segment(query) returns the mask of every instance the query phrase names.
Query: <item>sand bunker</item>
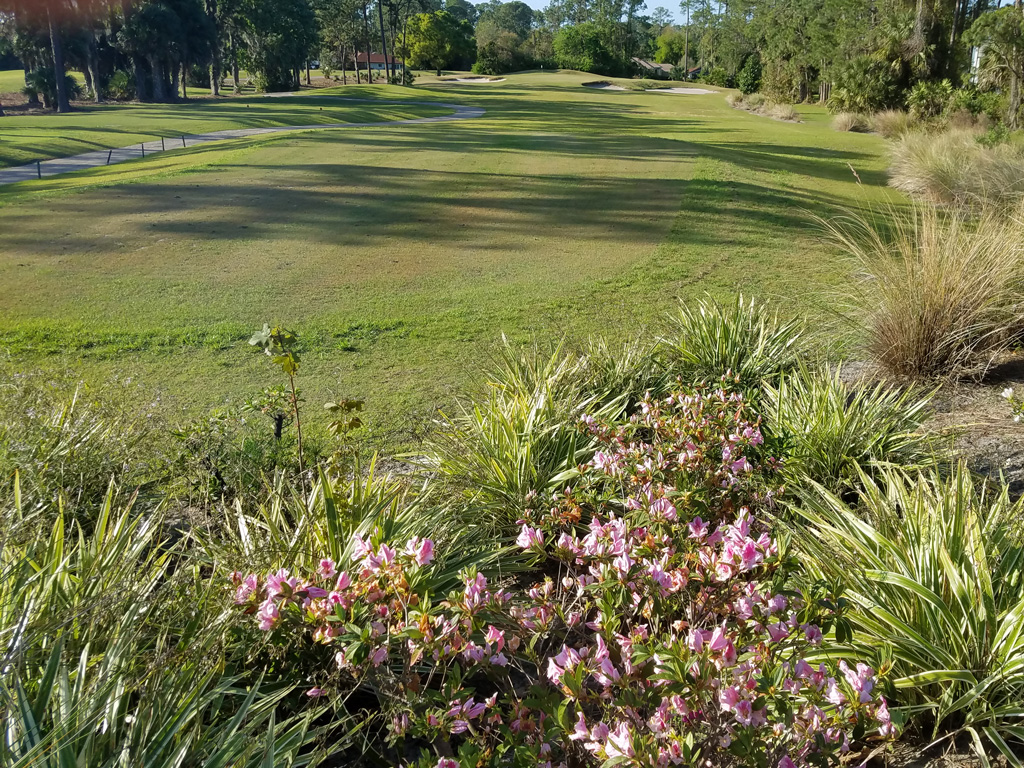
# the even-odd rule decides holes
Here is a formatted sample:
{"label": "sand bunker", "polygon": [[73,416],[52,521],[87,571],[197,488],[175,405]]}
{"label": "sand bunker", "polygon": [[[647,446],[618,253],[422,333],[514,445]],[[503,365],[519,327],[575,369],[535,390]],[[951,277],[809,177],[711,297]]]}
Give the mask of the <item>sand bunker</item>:
{"label": "sand bunker", "polygon": [[680,94],[697,95],[714,94],[719,93],[716,91],[702,88],[682,87],[672,87],[670,88],[663,88],[649,89],[648,92],[653,93],[667,93]]}
{"label": "sand bunker", "polygon": [[625,91],[627,89],[621,86],[605,82],[593,82],[589,83],[583,83],[584,87],[607,90]]}

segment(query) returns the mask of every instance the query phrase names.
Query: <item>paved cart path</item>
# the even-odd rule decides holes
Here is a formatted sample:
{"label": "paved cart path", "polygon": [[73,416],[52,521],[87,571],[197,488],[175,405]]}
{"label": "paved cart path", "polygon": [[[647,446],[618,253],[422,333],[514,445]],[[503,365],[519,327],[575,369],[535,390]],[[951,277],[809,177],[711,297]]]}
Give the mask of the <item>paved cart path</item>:
{"label": "paved cart path", "polygon": [[[312,96],[317,99],[378,104],[415,105],[446,108],[454,111],[451,115],[365,123],[325,123],[309,125],[295,125],[232,129],[153,140],[120,148],[97,150],[62,158],[58,158],[0,170],[0,186],[118,163],[156,153],[189,147],[204,143],[280,132],[410,125],[478,118],[484,115],[485,109],[441,102],[421,101],[364,99],[333,96]],[[308,94],[281,93],[266,95],[278,98]]]}

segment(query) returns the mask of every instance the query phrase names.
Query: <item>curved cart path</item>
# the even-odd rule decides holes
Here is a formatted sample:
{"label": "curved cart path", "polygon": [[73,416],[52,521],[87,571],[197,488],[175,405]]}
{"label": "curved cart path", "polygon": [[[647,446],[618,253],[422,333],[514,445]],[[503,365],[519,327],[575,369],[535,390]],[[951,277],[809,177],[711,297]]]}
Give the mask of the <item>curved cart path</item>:
{"label": "curved cart path", "polygon": [[[314,96],[319,99],[338,101],[401,105],[416,105],[447,108],[453,111],[451,115],[365,123],[325,123],[309,125],[293,125],[219,130],[207,133],[155,140],[120,148],[97,150],[62,158],[58,158],[0,170],[0,185],[4,185],[119,163],[147,155],[209,142],[282,132],[410,125],[478,118],[484,115],[485,109],[441,102],[365,99],[331,96]],[[301,95],[292,93],[266,94],[277,98]]]}

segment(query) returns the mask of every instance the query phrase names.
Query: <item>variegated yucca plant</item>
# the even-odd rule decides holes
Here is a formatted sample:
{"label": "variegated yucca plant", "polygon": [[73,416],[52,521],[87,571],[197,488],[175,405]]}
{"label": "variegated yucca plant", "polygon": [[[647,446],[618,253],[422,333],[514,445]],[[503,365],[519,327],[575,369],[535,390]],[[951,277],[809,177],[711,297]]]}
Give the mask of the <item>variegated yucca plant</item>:
{"label": "variegated yucca plant", "polygon": [[804,523],[796,534],[812,572],[846,584],[846,596],[857,608],[850,613],[855,649],[874,656],[877,664],[891,659],[895,693],[904,713],[926,729],[925,736],[936,743],[967,737],[986,766],[997,754],[1020,768],[1024,736],[1024,501],[1011,501],[1005,487],[992,492],[961,465],[948,478],[933,474],[912,475],[898,470],[885,470],[876,478],[861,477],[860,503],[852,506],[819,485],[807,492],[794,508]]}

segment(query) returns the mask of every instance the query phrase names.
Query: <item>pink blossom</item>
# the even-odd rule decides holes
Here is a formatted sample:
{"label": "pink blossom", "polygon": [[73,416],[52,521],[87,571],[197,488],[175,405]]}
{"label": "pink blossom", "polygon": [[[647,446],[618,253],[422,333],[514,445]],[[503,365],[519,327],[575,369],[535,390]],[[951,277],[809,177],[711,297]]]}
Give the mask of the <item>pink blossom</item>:
{"label": "pink blossom", "polygon": [[886,700],[882,697],[878,706],[875,711],[875,719],[880,723],[879,734],[884,737],[887,737],[893,733],[893,728],[890,714],[888,709]]}
{"label": "pink blossom", "polygon": [[325,691],[322,688],[316,687],[307,690],[305,696],[312,698],[318,698],[326,695]]}
{"label": "pink blossom", "polygon": [[348,589],[351,585],[351,579],[348,573],[343,571],[338,576],[335,587],[336,591],[342,591]]}
{"label": "pink blossom", "polygon": [[289,570],[282,569],[277,572],[268,574],[266,592],[268,598],[273,598],[283,594],[288,597],[294,592],[298,584],[298,580],[294,577],[290,577]]}
{"label": "pink blossom", "polygon": [[705,538],[709,529],[709,525],[702,520],[700,516],[696,516],[689,524],[690,538],[701,540]]}
{"label": "pink blossom", "polygon": [[259,629],[265,631],[272,629],[276,624],[279,618],[280,614],[279,608],[271,599],[267,599],[260,607],[258,614]]}
{"label": "pink blossom", "polygon": [[650,511],[652,515],[657,519],[662,519],[668,521],[675,521],[677,518],[677,512],[675,507],[667,498],[660,498],[651,504]]}
{"label": "pink blossom", "polygon": [[365,539],[358,534],[354,534],[353,537],[354,546],[353,551],[353,558],[357,560],[362,559],[372,551],[372,547],[368,540]]}
{"label": "pink blossom", "polygon": [[331,558],[324,558],[319,562],[318,574],[325,579],[330,579],[334,577],[336,573],[336,564]]}
{"label": "pink blossom", "polygon": [[378,667],[386,660],[388,653],[387,646],[381,646],[374,650],[374,651],[370,657],[370,661],[374,667]]}
{"label": "pink blossom", "polygon": [[236,590],[235,599],[235,604],[243,604],[249,601],[256,593],[258,589],[258,578],[255,574],[250,574],[241,579]]}
{"label": "pink blossom", "polygon": [[797,768],[796,765],[789,755],[785,755],[777,764],[777,768]]}
{"label": "pink blossom", "polygon": [[839,667],[847,681],[853,689],[858,695],[859,703],[866,703],[871,701],[871,694],[874,684],[873,678],[874,674],[873,670],[868,666],[862,663],[858,663],[855,670],[850,669],[845,660],[839,662]]}
{"label": "pink blossom", "polygon": [[823,637],[821,630],[815,625],[806,625],[804,631],[807,641],[816,646],[821,645]]}
{"label": "pink blossom", "polygon": [[529,549],[543,546],[544,538],[543,532],[538,529],[532,528],[524,522],[516,542],[519,547],[523,549]]}
{"label": "pink blossom", "polygon": [[617,727],[608,734],[605,750],[609,758],[620,757],[633,757],[635,753],[632,743],[632,736],[628,724],[624,721],[619,723]]}
{"label": "pink blossom", "polygon": [[581,710],[578,714],[573,733],[569,735],[570,740],[576,741],[590,738],[590,734],[587,727],[583,712]]}
{"label": "pink blossom", "polygon": [[485,640],[486,644],[495,646],[495,652],[500,652],[505,644],[504,635],[504,631],[499,630],[492,625],[490,625],[485,636]]}

